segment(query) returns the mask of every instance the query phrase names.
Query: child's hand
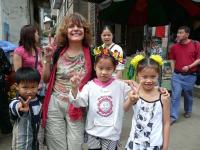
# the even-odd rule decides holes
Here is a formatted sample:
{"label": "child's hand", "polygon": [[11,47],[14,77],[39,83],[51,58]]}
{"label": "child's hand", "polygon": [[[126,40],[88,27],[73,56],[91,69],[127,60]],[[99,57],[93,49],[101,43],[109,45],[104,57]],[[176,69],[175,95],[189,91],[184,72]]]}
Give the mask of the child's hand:
{"label": "child's hand", "polygon": [[170,97],[170,95],[167,89],[162,87],[159,87],[159,90],[162,95],[166,97]]}
{"label": "child's hand", "polygon": [[135,104],[136,104],[136,103],[139,99],[139,94],[140,84],[136,86],[132,86],[132,90],[130,91],[128,95],[128,99],[124,102],[123,107],[126,112],[129,111],[130,108]]}
{"label": "child's hand", "polygon": [[71,84],[72,88],[73,89],[77,89],[79,87],[80,81],[80,74],[76,73],[74,73],[74,74],[70,79]]}
{"label": "child's hand", "polygon": [[128,96],[129,101],[131,101],[134,105],[139,99],[139,94],[140,84],[136,87],[137,86],[132,87],[132,92],[131,90]]}
{"label": "child's hand", "polygon": [[20,97],[19,98],[20,102],[19,105],[18,110],[24,112],[28,112],[29,110],[29,104],[31,97],[27,97],[29,98],[25,101]]}

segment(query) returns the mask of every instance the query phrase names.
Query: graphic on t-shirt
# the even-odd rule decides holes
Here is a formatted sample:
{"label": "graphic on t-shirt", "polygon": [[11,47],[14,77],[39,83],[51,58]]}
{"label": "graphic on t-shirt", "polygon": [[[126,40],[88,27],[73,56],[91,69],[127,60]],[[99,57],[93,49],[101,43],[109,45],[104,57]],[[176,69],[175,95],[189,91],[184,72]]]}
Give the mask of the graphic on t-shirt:
{"label": "graphic on t-shirt", "polygon": [[112,97],[110,96],[101,96],[98,100],[98,109],[97,113],[102,116],[105,117],[107,117],[111,115],[113,111],[112,109],[113,107],[112,101]]}
{"label": "graphic on t-shirt", "polygon": [[155,103],[152,103],[152,105],[145,105],[145,104],[142,100],[141,105],[141,106],[138,112],[136,120],[136,126],[134,135],[134,139],[140,139],[140,141],[142,141],[144,146],[149,147],[150,145],[150,135],[152,130],[153,124],[152,119],[154,115],[154,113]]}

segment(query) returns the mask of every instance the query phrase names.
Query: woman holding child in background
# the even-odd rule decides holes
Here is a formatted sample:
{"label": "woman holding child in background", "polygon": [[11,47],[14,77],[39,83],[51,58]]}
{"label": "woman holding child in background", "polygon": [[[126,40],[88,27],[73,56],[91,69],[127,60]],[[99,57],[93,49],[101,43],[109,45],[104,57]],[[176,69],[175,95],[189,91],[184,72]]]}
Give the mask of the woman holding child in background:
{"label": "woman holding child in background", "polygon": [[[101,36],[102,41],[103,43],[102,47],[104,48],[108,48],[111,52],[115,53],[115,55],[119,55],[121,58],[122,59],[124,58],[124,54],[122,49],[119,45],[114,43],[113,40],[113,34],[111,28],[112,27],[106,26],[105,26],[102,31]],[[120,79],[122,78],[122,72],[124,69],[124,61],[122,62],[117,65],[115,73],[113,75]]]}

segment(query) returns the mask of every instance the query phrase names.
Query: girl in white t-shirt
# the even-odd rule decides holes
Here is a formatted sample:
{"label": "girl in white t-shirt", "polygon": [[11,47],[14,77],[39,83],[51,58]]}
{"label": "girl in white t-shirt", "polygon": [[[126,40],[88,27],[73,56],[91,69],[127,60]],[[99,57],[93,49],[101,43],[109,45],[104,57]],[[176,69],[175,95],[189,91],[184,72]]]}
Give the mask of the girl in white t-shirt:
{"label": "girl in white t-shirt", "polygon": [[131,89],[126,83],[118,79],[112,77],[112,73],[115,71],[117,64],[117,60],[112,55],[108,49],[103,49],[95,51],[96,55],[95,63],[94,67],[96,72],[97,78],[93,79],[94,80],[88,82],[83,88],[81,92],[78,90],[80,79],[80,73],[78,73],[71,78],[72,90],[69,98],[70,102],[74,104],[74,106],[79,107],[88,107],[85,130],[86,130],[87,143],[90,150],[113,150],[117,149],[117,147],[120,136],[122,125],[124,111],[123,106],[124,101],[128,98],[128,94]]}
{"label": "girl in white t-shirt", "polygon": [[170,119],[170,101],[168,92],[161,94],[157,87],[158,80],[162,63],[162,58],[158,55],[153,55],[152,54],[150,58],[146,58],[141,55],[137,55],[132,59],[131,64],[135,68],[136,72],[136,77],[139,82],[139,85],[137,89],[133,90],[129,93],[129,97],[127,101],[125,101],[124,106],[125,111],[128,111],[132,107],[134,111],[132,121],[132,127],[128,141],[125,150],[146,150],[144,149],[153,150],[168,150],[169,141]]}

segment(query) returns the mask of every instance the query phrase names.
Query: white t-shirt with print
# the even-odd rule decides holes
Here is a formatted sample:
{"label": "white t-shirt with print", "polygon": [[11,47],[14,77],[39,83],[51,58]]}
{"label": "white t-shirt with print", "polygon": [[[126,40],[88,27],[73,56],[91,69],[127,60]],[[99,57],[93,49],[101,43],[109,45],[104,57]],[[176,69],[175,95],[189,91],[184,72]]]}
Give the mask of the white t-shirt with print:
{"label": "white t-shirt with print", "polygon": [[132,89],[125,83],[117,79],[114,79],[110,84],[104,87],[101,86],[95,83],[94,80],[88,82],[83,88],[81,92],[79,92],[76,98],[73,97],[71,91],[69,96],[70,102],[72,102],[73,103],[75,107],[88,107],[87,117],[86,122],[86,132],[91,135],[98,137],[115,141],[119,140],[121,132],[124,111],[123,107],[123,103],[128,97],[128,92]]}

